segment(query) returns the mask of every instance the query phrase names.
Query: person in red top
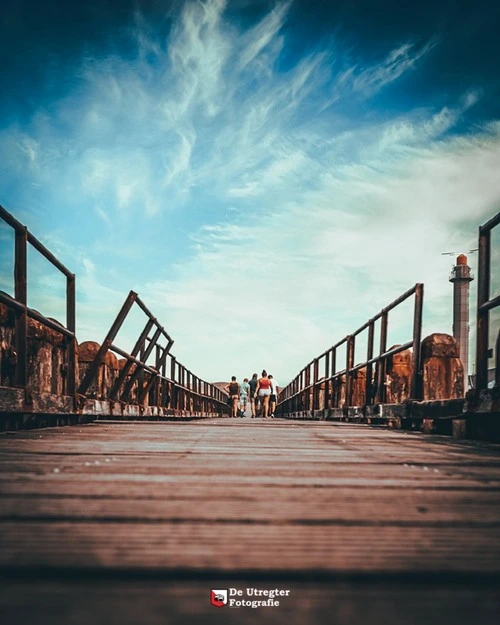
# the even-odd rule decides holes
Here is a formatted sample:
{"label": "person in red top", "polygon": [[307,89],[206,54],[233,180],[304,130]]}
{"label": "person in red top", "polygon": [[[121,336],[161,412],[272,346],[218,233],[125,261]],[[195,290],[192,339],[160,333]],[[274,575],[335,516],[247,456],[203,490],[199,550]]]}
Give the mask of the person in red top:
{"label": "person in red top", "polygon": [[263,418],[267,418],[269,409],[269,401],[271,393],[271,382],[268,377],[267,373],[264,369],[262,372],[262,377],[258,381],[255,396],[260,398],[262,414]]}

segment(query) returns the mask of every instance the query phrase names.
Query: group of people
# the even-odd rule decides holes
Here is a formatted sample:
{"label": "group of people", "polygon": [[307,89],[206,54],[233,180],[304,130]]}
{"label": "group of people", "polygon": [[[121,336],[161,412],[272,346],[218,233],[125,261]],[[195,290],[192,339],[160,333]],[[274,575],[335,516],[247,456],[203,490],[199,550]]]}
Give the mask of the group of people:
{"label": "group of people", "polygon": [[276,408],[278,385],[276,380],[263,369],[260,379],[255,372],[251,379],[245,378],[241,384],[237,382],[236,376],[232,376],[231,382],[228,387],[229,399],[231,410],[231,417],[244,417],[249,404],[251,411],[251,418],[261,417],[265,418],[269,417],[274,418],[275,407]]}

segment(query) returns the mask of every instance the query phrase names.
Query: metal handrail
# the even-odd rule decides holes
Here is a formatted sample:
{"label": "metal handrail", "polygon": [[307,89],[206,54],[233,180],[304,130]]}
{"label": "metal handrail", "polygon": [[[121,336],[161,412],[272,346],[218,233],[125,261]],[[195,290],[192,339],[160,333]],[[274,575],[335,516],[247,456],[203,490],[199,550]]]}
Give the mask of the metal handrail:
{"label": "metal handrail", "polygon": [[[153,385],[161,389],[161,384],[165,383],[175,390],[175,403],[171,393],[169,401],[172,409],[184,410],[192,398],[197,398],[206,404],[217,408],[221,412],[228,412],[227,395],[213,385],[199,378],[177,360],[170,351],[174,341],[156,319],[135,291],[130,291],[123,305],[83,378],[77,391],[83,401],[88,396],[89,390],[96,378],[108,351],[114,352],[127,360],[107,395],[107,399],[124,403],[132,403],[143,404]],[[113,343],[134,303],[141,308],[148,318],[144,328],[130,353],[129,353]],[[154,366],[148,365],[147,361],[156,347],[157,352]],[[138,387],[136,401],[132,402],[130,396],[135,383]],[[170,357],[170,377],[166,376],[167,364],[167,357]],[[145,381],[139,378],[145,373],[149,374],[149,380]],[[161,337],[167,340],[166,347],[159,344]],[[202,393],[196,390],[202,386],[206,392]],[[148,333],[156,327],[152,338]],[[163,406],[164,401],[158,403]]]}
{"label": "metal handrail", "polygon": [[[487,222],[479,227],[478,284],[477,290],[478,294],[477,308],[476,353],[476,389],[487,389],[488,383],[489,335],[490,331],[489,314],[491,310],[500,306],[500,295],[490,299],[491,272],[491,231],[500,224],[500,211]],[[496,344],[497,354],[495,372],[496,387],[500,387],[500,360],[498,353],[500,342],[497,338]]]}
{"label": "metal handrail", "polygon": [[[300,407],[307,410],[319,408],[319,387],[324,384],[325,396],[323,408],[327,408],[329,391],[333,389],[333,382],[346,376],[346,399],[345,406],[351,406],[353,388],[352,381],[359,370],[366,368],[365,403],[370,404],[374,399],[382,402],[385,398],[385,387],[384,383],[387,360],[396,354],[412,347],[413,371],[411,389],[411,398],[421,399],[421,360],[420,347],[422,324],[423,300],[423,284],[419,283],[402,294],[356,330],[339,341],[308,363],[299,373],[279,394],[278,403],[282,413],[296,411]],[[388,313],[414,294],[415,300],[413,318],[413,340],[389,350],[387,348]],[[354,365],[354,353],[356,337],[367,328],[369,332],[366,361]],[[346,367],[341,371],[336,371],[337,349],[346,343]],[[374,357],[374,324],[381,319],[380,346],[379,354]],[[373,383],[372,378],[374,364],[376,368],[376,376],[375,397],[372,397]],[[324,376],[319,377],[319,362],[324,359]],[[313,379],[311,383],[311,366],[313,370]],[[311,389],[312,391],[312,407],[311,404]]]}
{"label": "metal handrail", "polygon": [[[76,388],[76,304],[75,275],[66,267],[22,224],[9,213],[4,207],[0,206],[0,218],[15,231],[14,297],[0,292],[0,302],[15,310],[15,341],[16,363],[14,381],[15,387],[26,388],[27,384],[27,326],[28,318],[32,318],[47,327],[63,335],[66,340],[66,358],[67,362],[66,381],[66,394],[74,397]],[[27,252],[29,244],[66,277],[66,326],[53,321],[36,311],[28,307],[27,301],[28,286],[27,281]]]}
{"label": "metal handrail", "polygon": [[[66,342],[67,359],[66,376],[66,393],[82,401],[88,398],[88,392],[97,375],[108,351],[113,351],[125,358],[126,362],[110,390],[108,399],[127,403],[134,384],[138,387],[137,402],[142,405],[154,384],[158,390],[163,385],[168,385],[169,390],[176,398],[176,408],[186,407],[193,399],[202,407],[214,409],[211,411],[228,412],[227,395],[216,387],[200,379],[180,363],[169,353],[174,341],[135,292],[131,291],[77,389],[76,370],[76,314],[75,275],[66,267],[22,224],[4,208],[0,205],[0,217],[15,232],[14,297],[0,291],[0,301],[15,312],[15,386],[26,389],[28,382],[27,370],[28,362],[28,317],[63,335]],[[27,252],[29,244],[66,277],[66,326],[46,317],[27,305]],[[134,303],[146,314],[148,321],[130,354],[112,343]],[[156,348],[155,366],[149,366],[147,361]],[[171,360],[171,376],[166,375],[168,356]],[[150,377],[146,380],[140,379],[145,373]],[[159,340],[166,341],[166,345],[160,345]],[[149,336],[150,329],[154,331],[153,337]]]}

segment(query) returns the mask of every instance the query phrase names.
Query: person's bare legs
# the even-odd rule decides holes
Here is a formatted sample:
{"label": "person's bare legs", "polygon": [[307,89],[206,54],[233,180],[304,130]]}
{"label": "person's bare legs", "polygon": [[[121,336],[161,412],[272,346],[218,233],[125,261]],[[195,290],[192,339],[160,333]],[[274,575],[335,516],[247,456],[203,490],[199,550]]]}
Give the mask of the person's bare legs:
{"label": "person's bare legs", "polygon": [[261,397],[262,403],[262,413],[263,418],[267,418],[268,417],[269,403],[269,395],[265,395]]}
{"label": "person's bare legs", "polygon": [[237,417],[238,405],[238,398],[236,395],[232,400],[232,417]]}

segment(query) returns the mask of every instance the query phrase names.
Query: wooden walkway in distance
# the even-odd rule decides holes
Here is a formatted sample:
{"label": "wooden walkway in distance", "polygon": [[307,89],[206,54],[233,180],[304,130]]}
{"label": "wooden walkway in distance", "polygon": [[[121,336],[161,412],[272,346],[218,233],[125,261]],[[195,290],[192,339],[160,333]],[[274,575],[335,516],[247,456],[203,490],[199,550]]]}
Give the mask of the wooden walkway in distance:
{"label": "wooden walkway in distance", "polygon": [[[256,623],[423,624],[499,623],[500,607],[500,446],[358,425],[245,418],[173,422],[104,422],[87,425],[0,434],[0,620],[2,624],[21,623],[107,624]],[[289,589],[278,607],[215,608],[208,604],[211,588]]]}

